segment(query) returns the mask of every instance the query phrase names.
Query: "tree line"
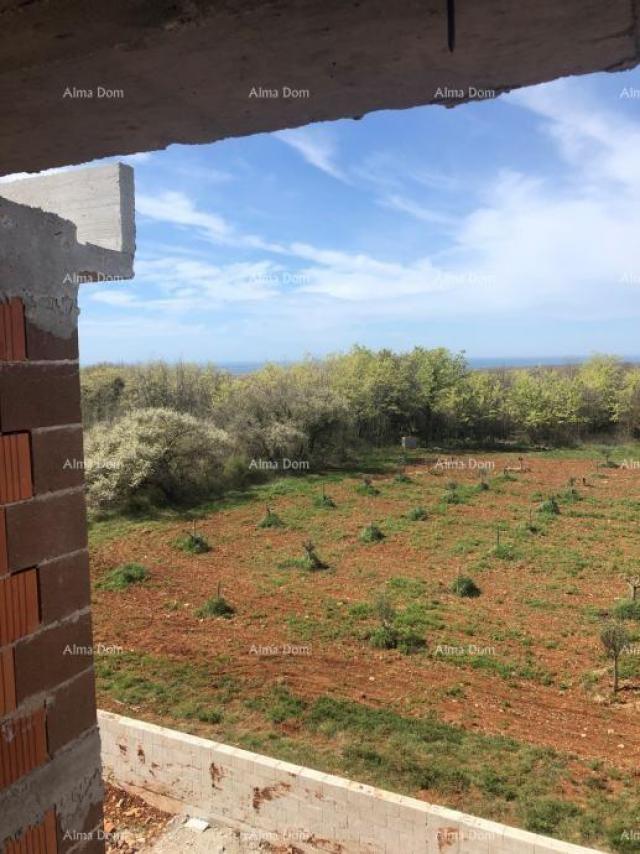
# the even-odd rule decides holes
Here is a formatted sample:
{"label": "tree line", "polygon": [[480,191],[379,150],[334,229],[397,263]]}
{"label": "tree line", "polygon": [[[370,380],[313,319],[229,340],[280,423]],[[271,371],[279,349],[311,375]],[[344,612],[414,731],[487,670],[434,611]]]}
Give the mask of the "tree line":
{"label": "tree line", "polygon": [[309,359],[287,366],[269,364],[251,374],[233,375],[210,365],[157,362],[130,365],[100,364],[82,369],[82,396],[85,427],[115,420],[132,411],[149,408],[166,408],[201,419],[226,432],[253,454],[307,453],[339,452],[355,442],[377,446],[395,443],[405,434],[416,435],[422,444],[471,443],[490,444],[513,440],[532,443],[571,444],[593,437],[640,435],[640,367],[629,365],[614,356],[598,355],[577,366],[472,371],[463,354],[453,354],[445,349],[415,348],[409,352],[375,351],[358,346],[347,353],[321,359]]}

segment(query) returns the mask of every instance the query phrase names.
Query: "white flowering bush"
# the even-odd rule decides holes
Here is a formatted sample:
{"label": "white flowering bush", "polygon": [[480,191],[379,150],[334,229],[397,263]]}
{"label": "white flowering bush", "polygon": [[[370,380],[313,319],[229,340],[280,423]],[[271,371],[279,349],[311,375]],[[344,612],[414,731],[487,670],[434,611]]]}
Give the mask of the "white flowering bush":
{"label": "white flowering bush", "polygon": [[163,408],[149,408],[137,410],[110,423],[101,423],[90,429],[86,437],[85,465],[89,505],[93,510],[132,509],[171,503],[188,503],[221,491],[225,459],[231,448],[231,442],[226,432],[190,415]]}

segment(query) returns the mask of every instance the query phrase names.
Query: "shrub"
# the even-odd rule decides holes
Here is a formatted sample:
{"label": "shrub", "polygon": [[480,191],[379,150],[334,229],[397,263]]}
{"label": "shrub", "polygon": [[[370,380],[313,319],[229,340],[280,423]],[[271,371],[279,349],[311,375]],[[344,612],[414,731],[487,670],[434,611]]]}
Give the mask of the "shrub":
{"label": "shrub", "polygon": [[149,576],[148,570],[143,565],[135,563],[130,563],[118,567],[106,574],[96,586],[98,588],[112,591],[123,590],[132,585],[140,583],[146,580]]}
{"label": "shrub", "polygon": [[397,648],[398,640],[398,632],[395,627],[388,625],[381,625],[374,629],[369,636],[369,642],[374,648],[383,649],[393,649]]}
{"label": "shrub", "polygon": [[629,620],[631,619],[640,620],[640,600],[624,600],[616,604],[614,611],[616,618]]}
{"label": "shrub", "polygon": [[508,543],[498,543],[493,550],[493,554],[496,558],[507,561],[511,561],[516,560],[518,556],[516,550],[512,544]]}
{"label": "shrub", "polygon": [[405,473],[398,473],[394,478],[394,482],[401,484],[407,484],[412,483],[411,478]]}
{"label": "shrub", "polygon": [[284,527],[284,523],[279,516],[268,508],[267,506],[265,515],[259,523],[257,527],[262,528],[277,528]]}
{"label": "shrub", "polygon": [[475,598],[481,594],[481,590],[469,576],[459,575],[453,582],[451,586],[451,591],[460,597]]}
{"label": "shrub", "polygon": [[372,543],[382,541],[385,537],[385,536],[381,529],[374,522],[364,527],[360,534],[360,540],[365,543]]}
{"label": "shrub", "polygon": [[359,494],[366,495],[379,495],[379,491],[373,484],[370,478],[364,477],[361,482],[356,489]]}
{"label": "shrub", "polygon": [[328,564],[322,561],[317,554],[315,546],[311,541],[308,541],[302,544],[305,552],[305,557],[303,558],[304,568],[314,571],[323,570],[328,568]]}
{"label": "shrub", "polygon": [[421,506],[413,508],[408,512],[407,516],[410,521],[422,521],[428,519],[428,512]]}
{"label": "shrub", "polygon": [[204,618],[221,617],[227,619],[231,618],[235,613],[235,609],[222,595],[218,595],[207,600],[196,612],[196,617]]}
{"label": "shrub", "polygon": [[193,554],[201,554],[211,551],[211,547],[206,539],[203,535],[193,532],[191,532],[179,538],[175,541],[176,547],[185,552]]}
{"label": "shrub", "polygon": [[168,409],[139,409],[111,423],[94,426],[86,435],[86,472],[89,505],[97,511],[116,509],[127,510],[145,508],[164,504],[193,502],[222,490],[224,457],[230,447],[230,440],[226,433],[191,416]]}
{"label": "shrub", "polygon": [[331,497],[326,494],[324,486],[323,485],[321,494],[319,496],[315,496],[313,503],[315,507],[327,509],[331,509],[336,507],[335,501]]}
{"label": "shrub", "polygon": [[556,498],[552,496],[541,503],[538,508],[538,512],[550,515],[560,515],[560,509]]}

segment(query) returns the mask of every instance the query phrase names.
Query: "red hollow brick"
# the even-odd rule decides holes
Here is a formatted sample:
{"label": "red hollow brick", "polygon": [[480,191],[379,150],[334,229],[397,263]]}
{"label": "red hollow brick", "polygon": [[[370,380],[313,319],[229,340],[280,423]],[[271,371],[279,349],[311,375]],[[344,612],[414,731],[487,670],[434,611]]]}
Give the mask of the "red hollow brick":
{"label": "red hollow brick", "polygon": [[49,751],[51,756],[67,744],[97,724],[94,671],[91,669],[57,691],[47,705],[47,727]]}
{"label": "red hollow brick", "polygon": [[0,651],[0,719],[16,709],[15,686],[14,659],[12,647]]}
{"label": "red hollow brick", "polygon": [[83,549],[87,545],[85,496],[82,490],[74,492],[55,494],[45,498],[8,505],[4,508],[5,512],[8,567],[12,571],[34,566],[45,560]]}
{"label": "red hollow brick", "polygon": [[89,667],[93,663],[91,622],[89,615],[85,614],[80,618],[68,620],[49,629],[45,629],[26,641],[19,641],[14,648],[16,687],[16,700],[19,705],[26,699],[40,692],[49,692],[62,683],[76,676]]}
{"label": "red hollow brick", "polygon": [[25,363],[0,364],[0,431],[5,432],[13,432],[35,428],[80,423],[81,417],[79,372],[77,363],[63,364],[33,364]]}
{"label": "red hollow brick", "polygon": [[6,534],[6,524],[4,508],[0,507],[0,578],[8,572],[8,558]]}
{"label": "red hollow brick", "polygon": [[88,552],[84,551],[41,564],[39,568],[40,600],[42,621],[44,625],[64,618],[85,607],[90,604],[90,581]]}
{"label": "red hollow brick", "polygon": [[0,503],[4,504],[30,498],[33,494],[31,478],[31,459],[29,439],[29,434],[25,432],[0,436]]}
{"label": "red hollow brick", "polygon": [[16,839],[5,842],[5,854],[58,854],[56,820],[55,809],[47,810],[42,822],[29,828]]}
{"label": "red hollow brick", "polygon": [[79,355],[78,346],[78,334],[76,328],[70,338],[62,338],[40,329],[27,318],[26,325],[26,352],[29,360],[77,360]]}
{"label": "red hollow brick", "polygon": [[18,361],[26,359],[24,306],[20,298],[14,298],[6,302],[0,303],[0,361]]}
{"label": "red hollow brick", "polygon": [[45,721],[45,710],[42,708],[25,717],[5,721],[0,727],[0,790],[7,787],[37,767],[45,763],[48,757],[47,752]]}
{"label": "red hollow brick", "polygon": [[62,490],[82,485],[84,481],[84,466],[82,428],[78,426],[34,431],[31,437],[31,443],[33,459],[33,479],[36,494]]}
{"label": "red hollow brick", "polygon": [[38,578],[37,570],[32,569],[24,572],[17,573],[0,581],[0,646],[4,646],[30,634],[36,629],[40,622],[39,613]]}

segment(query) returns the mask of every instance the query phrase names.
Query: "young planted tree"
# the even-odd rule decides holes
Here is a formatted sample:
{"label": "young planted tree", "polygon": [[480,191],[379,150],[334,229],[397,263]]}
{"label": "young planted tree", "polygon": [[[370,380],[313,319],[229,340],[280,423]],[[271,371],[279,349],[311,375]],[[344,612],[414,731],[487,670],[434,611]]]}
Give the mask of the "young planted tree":
{"label": "young planted tree", "polygon": [[619,658],[623,651],[630,641],[630,637],[625,627],[621,623],[612,621],[603,628],[600,638],[603,646],[608,657],[612,659],[613,663],[613,689],[614,695],[619,689]]}
{"label": "young planted tree", "polygon": [[626,579],[629,587],[632,601],[637,601],[639,597],[638,598],[638,593],[640,590],[640,576],[633,576]]}
{"label": "young planted tree", "polygon": [[328,495],[326,493],[324,484],[322,484],[321,489],[321,494],[315,497],[313,502],[315,507],[331,509],[336,507],[335,501]]}
{"label": "young planted tree", "polygon": [[266,505],[265,508],[265,515],[258,524],[258,528],[275,528],[284,527],[284,523],[280,517]]}

